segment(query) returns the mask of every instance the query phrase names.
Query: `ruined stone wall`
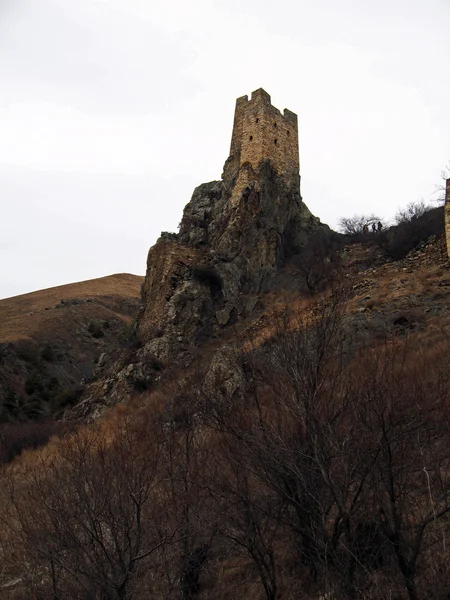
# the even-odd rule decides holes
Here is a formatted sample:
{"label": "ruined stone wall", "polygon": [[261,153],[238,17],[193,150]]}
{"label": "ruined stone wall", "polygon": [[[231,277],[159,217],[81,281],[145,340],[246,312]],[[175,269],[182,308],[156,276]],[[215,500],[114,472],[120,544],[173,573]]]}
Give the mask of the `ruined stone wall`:
{"label": "ruined stone wall", "polygon": [[447,249],[447,253],[450,260],[450,178],[446,180],[445,210],[445,230]]}
{"label": "ruined stone wall", "polygon": [[298,124],[297,115],[286,109],[282,113],[276,108],[272,106],[270,95],[261,88],[253,92],[250,100],[245,96],[237,98],[230,154],[240,153],[240,166],[249,162],[253,169],[257,170],[263,160],[269,158],[278,173],[283,175],[288,179],[298,177],[299,167]]}

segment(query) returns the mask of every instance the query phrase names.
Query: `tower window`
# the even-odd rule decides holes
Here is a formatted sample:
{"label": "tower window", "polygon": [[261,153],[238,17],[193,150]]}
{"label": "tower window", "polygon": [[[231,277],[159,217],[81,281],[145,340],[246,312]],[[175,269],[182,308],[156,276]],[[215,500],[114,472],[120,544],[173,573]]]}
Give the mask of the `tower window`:
{"label": "tower window", "polygon": [[250,134],[249,140],[252,141],[253,140],[253,136],[251,135]]}
{"label": "tower window", "polygon": [[259,118],[256,118],[256,123],[259,123]]}
{"label": "tower window", "polygon": [[274,128],[278,127],[277,126],[276,121],[273,125]]}
{"label": "tower window", "polygon": [[275,137],[274,143],[277,144],[277,140]]}
{"label": "tower window", "polygon": [[287,131],[287,135],[289,136],[290,135],[290,131],[288,129]]}

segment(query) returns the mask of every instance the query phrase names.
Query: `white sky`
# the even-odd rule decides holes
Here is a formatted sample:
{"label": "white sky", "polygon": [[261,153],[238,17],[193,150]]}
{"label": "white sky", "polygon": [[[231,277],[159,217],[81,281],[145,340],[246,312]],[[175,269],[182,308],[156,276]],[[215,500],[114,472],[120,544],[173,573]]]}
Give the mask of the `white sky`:
{"label": "white sky", "polygon": [[450,160],[450,0],[277,0],[0,0],[0,297],[119,272],[144,273],[148,248],[155,242],[161,230],[175,231],[195,186],[220,177],[230,145],[235,99],[263,86],[279,109],[288,108],[299,115],[300,153],[303,199],[313,213],[334,227],[340,217],[370,211],[389,219],[406,202],[431,199],[441,171]]}

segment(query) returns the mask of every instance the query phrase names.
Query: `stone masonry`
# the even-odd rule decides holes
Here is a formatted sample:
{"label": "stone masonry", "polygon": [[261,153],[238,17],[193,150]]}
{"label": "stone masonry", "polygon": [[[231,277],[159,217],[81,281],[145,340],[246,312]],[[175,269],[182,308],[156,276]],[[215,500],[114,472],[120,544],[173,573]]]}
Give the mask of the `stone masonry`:
{"label": "stone masonry", "polygon": [[447,249],[447,253],[450,260],[450,177],[446,181],[445,207],[445,230]]}
{"label": "stone masonry", "polygon": [[303,203],[300,192],[298,136],[297,116],[287,109],[282,113],[271,105],[269,94],[260,88],[253,93],[250,100],[245,96],[237,99],[234,120],[230,156],[225,162],[222,180],[198,185],[185,209],[178,234],[163,234],[149,252],[146,277],[142,289],[142,307],[136,327],[136,334],[142,346],[138,354],[143,363],[153,364],[148,356],[168,364],[176,357],[178,366],[190,364],[199,348],[218,335],[221,330],[250,317],[257,310],[262,296],[271,290],[279,274],[292,256],[299,253],[318,228],[325,229]]}
{"label": "stone masonry", "polygon": [[288,185],[299,185],[299,159],[298,126],[297,115],[287,109],[282,113],[272,105],[270,95],[261,88],[252,93],[250,101],[247,96],[237,98],[236,104],[230,154],[224,169],[224,181],[232,181],[234,188],[232,198],[232,205],[237,202],[244,188],[250,183],[258,180],[258,174],[261,164],[265,159],[269,159],[278,174],[282,176]]}

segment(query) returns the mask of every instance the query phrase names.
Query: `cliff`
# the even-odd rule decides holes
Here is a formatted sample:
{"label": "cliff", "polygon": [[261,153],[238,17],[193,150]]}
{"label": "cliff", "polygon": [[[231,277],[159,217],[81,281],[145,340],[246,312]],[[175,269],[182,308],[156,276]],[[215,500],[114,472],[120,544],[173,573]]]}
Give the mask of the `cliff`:
{"label": "cliff", "polygon": [[275,169],[269,159],[265,159],[256,171],[250,165],[243,168],[250,173],[249,181],[236,199],[235,188],[239,173],[224,174],[223,180],[201,185],[195,189],[191,200],[185,208],[178,235],[163,233],[148,255],[146,276],[143,287],[143,306],[138,319],[137,334],[143,346],[143,355],[150,354],[164,361],[174,358],[186,362],[191,358],[193,350],[219,331],[235,323],[238,319],[249,317],[257,306],[259,295],[269,290],[274,277],[293,254],[297,253],[320,224],[301,200],[299,180],[289,184]]}

